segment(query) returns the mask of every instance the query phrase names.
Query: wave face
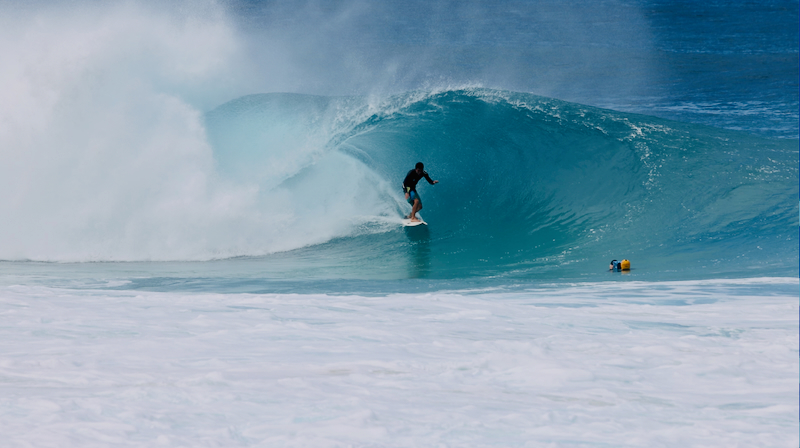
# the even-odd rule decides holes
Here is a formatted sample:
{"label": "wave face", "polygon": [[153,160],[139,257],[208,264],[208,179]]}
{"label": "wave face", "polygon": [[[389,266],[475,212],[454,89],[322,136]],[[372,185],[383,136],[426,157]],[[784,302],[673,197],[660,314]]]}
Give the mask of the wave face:
{"label": "wave face", "polygon": [[[274,210],[277,246],[248,247],[241,255],[256,255],[303,246],[297,250],[261,259],[278,276],[321,276],[369,278],[578,276],[604,270],[610,259],[630,258],[639,272],[747,275],[777,273],[793,275],[798,268],[798,157],[796,141],[771,140],[724,130],[599,109],[532,95],[482,89],[411,92],[375,104],[361,98],[336,98],[283,94],[251,95],[230,102],[207,114],[206,125],[220,176],[235,184],[257,186],[263,210]],[[410,209],[401,196],[400,182],[417,161],[422,161],[438,185],[419,184],[427,227],[401,228],[399,218]]]}

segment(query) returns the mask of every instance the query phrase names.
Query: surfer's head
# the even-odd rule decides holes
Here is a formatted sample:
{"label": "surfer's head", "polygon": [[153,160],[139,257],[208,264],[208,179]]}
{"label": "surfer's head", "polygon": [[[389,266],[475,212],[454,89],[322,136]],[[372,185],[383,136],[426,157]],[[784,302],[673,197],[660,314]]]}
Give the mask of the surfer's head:
{"label": "surfer's head", "polygon": [[415,166],[415,168],[416,170],[421,172],[424,168],[424,164],[421,162],[417,162]]}

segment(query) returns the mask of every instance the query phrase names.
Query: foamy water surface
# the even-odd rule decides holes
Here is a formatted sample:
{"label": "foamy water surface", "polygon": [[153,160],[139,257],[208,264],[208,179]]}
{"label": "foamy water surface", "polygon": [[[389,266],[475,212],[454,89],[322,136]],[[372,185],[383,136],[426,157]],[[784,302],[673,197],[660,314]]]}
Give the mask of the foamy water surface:
{"label": "foamy water surface", "polygon": [[495,289],[378,296],[305,294],[200,294],[58,289],[30,286],[4,286],[0,292],[0,427],[7,446],[99,447],[104,446],[628,446],[796,446],[798,442],[798,279],[752,279],[649,283],[645,282],[542,285],[512,292]]}

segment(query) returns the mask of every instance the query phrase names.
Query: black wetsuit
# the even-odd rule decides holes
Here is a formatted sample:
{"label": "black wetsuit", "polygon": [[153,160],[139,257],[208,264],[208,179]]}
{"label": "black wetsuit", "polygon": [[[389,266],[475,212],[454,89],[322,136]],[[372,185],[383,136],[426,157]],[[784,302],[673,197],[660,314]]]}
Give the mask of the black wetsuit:
{"label": "black wetsuit", "polygon": [[424,177],[432,186],[434,183],[433,181],[425,170],[422,174],[418,174],[415,169],[411,169],[408,173],[403,182],[403,187],[404,193],[409,193],[412,191],[416,192],[416,184]]}

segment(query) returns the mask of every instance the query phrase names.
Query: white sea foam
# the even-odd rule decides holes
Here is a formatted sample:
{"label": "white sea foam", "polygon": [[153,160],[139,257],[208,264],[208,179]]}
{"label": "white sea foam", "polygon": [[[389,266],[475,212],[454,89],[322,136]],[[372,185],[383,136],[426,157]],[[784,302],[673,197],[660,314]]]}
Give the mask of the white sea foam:
{"label": "white sea foam", "polygon": [[458,291],[378,297],[313,295],[235,295],[53,289],[29,286],[3,287],[0,291],[0,427],[5,446],[304,446],[326,447],[343,446],[798,446],[798,279],[747,279],[732,281],[550,285],[522,291]]}
{"label": "white sea foam", "polygon": [[[388,215],[394,204],[385,201],[385,186],[358,163],[324,154],[311,161],[297,153],[281,172],[281,165],[264,171],[282,180],[306,168],[312,179],[337,176],[336,188],[320,187],[260,191],[256,183],[230,181],[219,176],[203,122],[203,112],[238,95],[259,91],[243,59],[244,43],[221,6],[209,1],[186,2],[186,11],[132,2],[116,5],[91,5],[11,11],[0,17],[0,51],[7,59],[0,67],[0,189],[6,193],[0,195],[0,259],[62,261],[131,260],[192,260],[263,254],[306,246],[351,233],[354,223]],[[296,148],[265,148],[263,152],[290,152]],[[322,219],[318,213],[308,220],[309,210],[327,209]]]}

